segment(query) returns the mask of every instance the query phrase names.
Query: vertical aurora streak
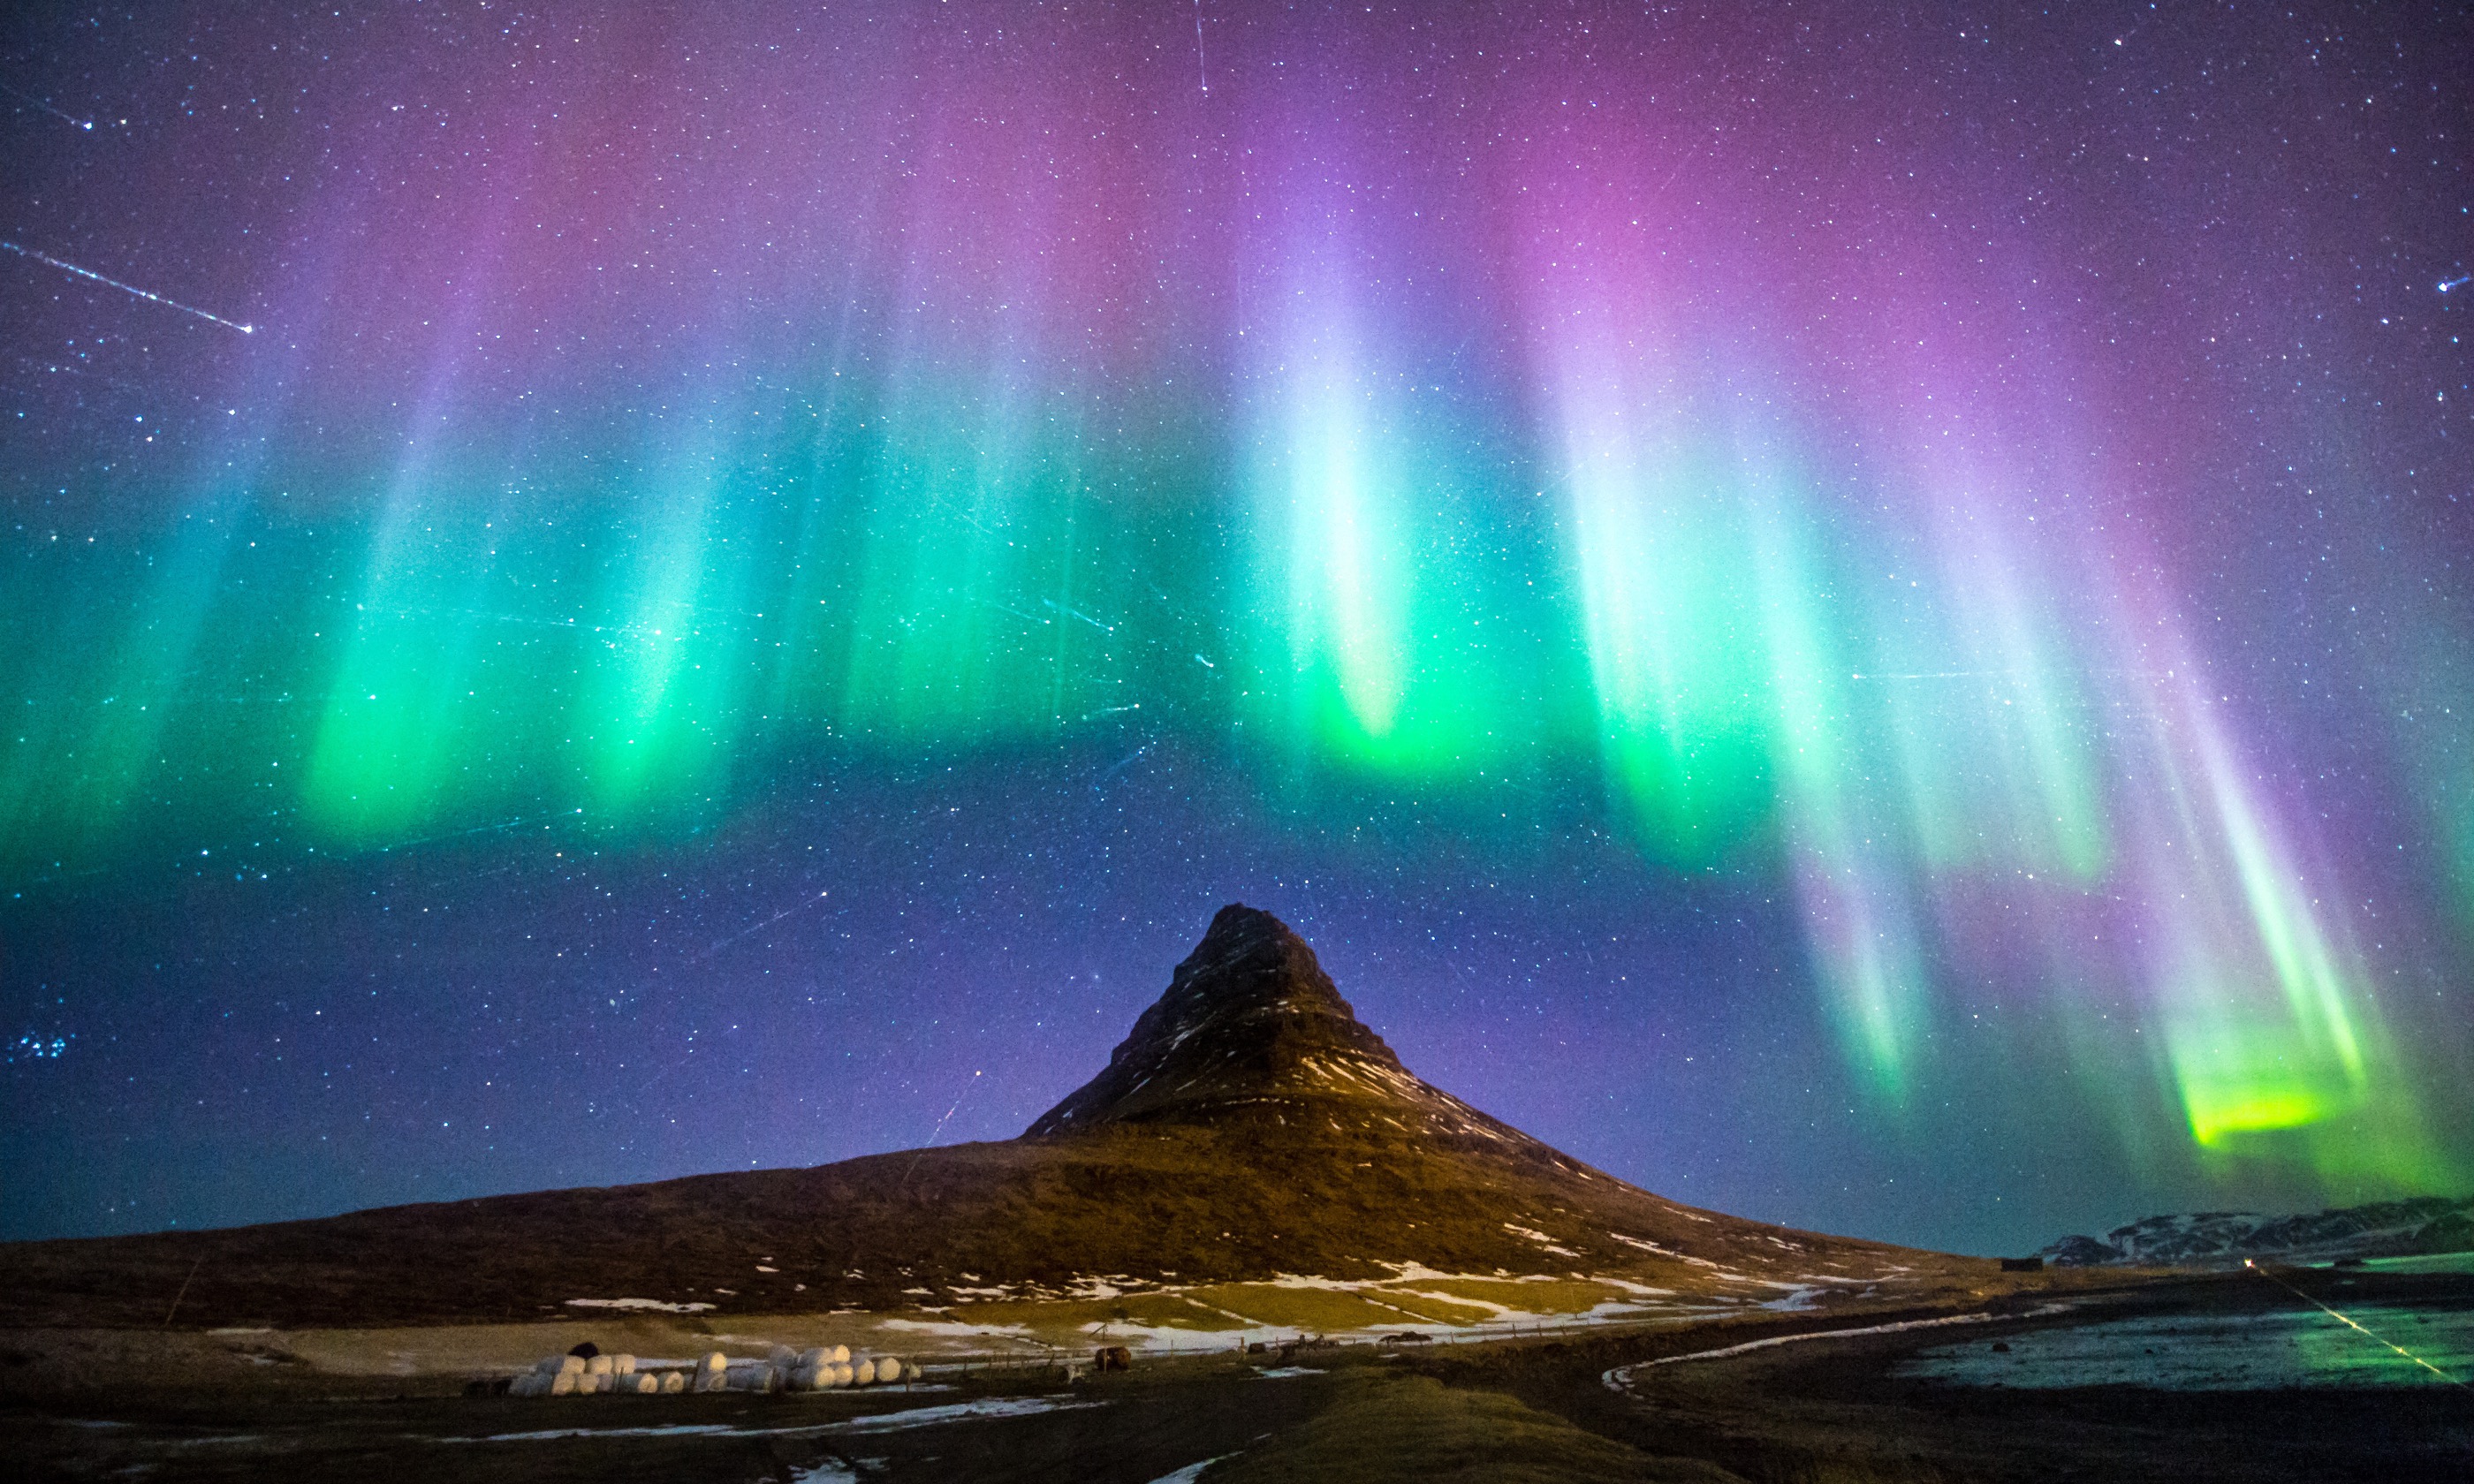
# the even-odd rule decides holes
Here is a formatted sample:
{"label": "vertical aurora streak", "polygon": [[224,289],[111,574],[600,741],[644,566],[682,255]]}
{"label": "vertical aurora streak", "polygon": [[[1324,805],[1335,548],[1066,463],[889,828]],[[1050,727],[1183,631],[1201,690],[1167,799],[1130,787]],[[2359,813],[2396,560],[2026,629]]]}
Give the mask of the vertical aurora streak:
{"label": "vertical aurora streak", "polygon": [[1410,616],[1417,578],[1401,507],[1405,450],[1382,445],[1388,423],[1375,388],[1359,367],[1348,315],[1326,295],[1299,289],[1296,314],[1281,339],[1286,357],[1274,370],[1277,410],[1265,474],[1269,558],[1281,579],[1263,586],[1286,596],[1277,619],[1293,688],[1291,727],[1301,736],[1368,754],[1383,749],[1403,718],[1413,657]]}

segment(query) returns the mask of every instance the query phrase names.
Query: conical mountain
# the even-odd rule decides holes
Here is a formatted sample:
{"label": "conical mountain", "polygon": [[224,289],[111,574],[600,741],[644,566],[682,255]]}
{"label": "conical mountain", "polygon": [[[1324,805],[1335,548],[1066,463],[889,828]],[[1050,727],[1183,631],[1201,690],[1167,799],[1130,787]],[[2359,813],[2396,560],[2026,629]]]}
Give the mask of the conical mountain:
{"label": "conical mountain", "polygon": [[1377,1034],[1360,1022],[1303,940],[1269,912],[1234,903],[1220,910],[1200,945],[1176,969],[1166,993],[1141,1016],[1102,1072],[1033,1122],[1028,1137],[1061,1136],[1121,1125],[1274,1125],[1455,1139],[1475,1138],[1557,1159],[1552,1150],[1414,1076]]}
{"label": "conical mountain", "polygon": [[1991,1264],[1779,1228],[1680,1206],[1587,1166],[1419,1079],[1354,1013],[1303,942],[1268,912],[1227,906],[1100,1074],[1049,1110],[1020,1138],[865,1157],[813,1168],[704,1175],[631,1186],[546,1191],[228,1230],[0,1245],[0,1325],[159,1325],[177,1293],[182,1326],[426,1323],[546,1318],[582,1300],[646,1300],[736,1313],[921,1308],[949,1312],[996,1293],[1029,1297],[1110,1289],[1313,1279],[1366,1282],[1415,1273],[1595,1278],[1662,1294],[1754,1302],[1790,1288],[1963,1278]]}

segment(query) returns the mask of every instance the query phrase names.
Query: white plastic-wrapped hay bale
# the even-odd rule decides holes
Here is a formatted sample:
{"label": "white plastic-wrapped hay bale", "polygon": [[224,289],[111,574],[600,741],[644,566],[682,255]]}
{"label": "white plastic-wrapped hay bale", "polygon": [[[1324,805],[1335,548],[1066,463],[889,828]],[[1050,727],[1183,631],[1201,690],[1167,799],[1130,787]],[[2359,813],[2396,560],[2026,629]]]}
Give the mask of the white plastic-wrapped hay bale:
{"label": "white plastic-wrapped hay bale", "polygon": [[683,1394],[688,1388],[688,1373],[681,1371],[668,1371],[661,1374],[659,1379],[660,1391],[665,1394]]}
{"label": "white plastic-wrapped hay bale", "polygon": [[510,1379],[507,1395],[517,1398],[528,1398],[542,1394],[547,1383],[547,1376],[537,1371],[528,1371],[519,1374]]}
{"label": "white plastic-wrapped hay bale", "polygon": [[833,1366],[833,1385],[837,1388],[849,1387],[856,1383],[855,1367],[847,1361],[839,1361]]}
{"label": "white plastic-wrapped hay bale", "polygon": [[788,1365],[788,1389],[801,1392],[824,1389],[830,1382],[830,1353],[821,1348],[811,1348],[797,1352]]}
{"label": "white plastic-wrapped hay bale", "polygon": [[614,1357],[597,1353],[586,1362],[585,1368],[588,1374],[598,1376],[613,1375]]}
{"label": "white plastic-wrapped hay bale", "polygon": [[555,1397],[575,1395],[581,1373],[562,1370],[551,1376],[548,1395]]}
{"label": "white plastic-wrapped hay bale", "polygon": [[901,1378],[906,1382],[915,1382],[922,1379],[924,1374],[920,1365],[915,1362],[908,1362],[904,1365]]}
{"label": "white plastic-wrapped hay bale", "polygon": [[724,1353],[716,1351],[708,1354],[698,1365],[690,1384],[690,1389],[699,1393],[724,1390],[729,1361]]}
{"label": "white plastic-wrapped hay bale", "polygon": [[835,1366],[828,1349],[813,1348],[798,1354],[790,1371],[790,1389],[797,1391],[830,1390],[835,1383]]}
{"label": "white plastic-wrapped hay bale", "polygon": [[584,1374],[588,1368],[584,1358],[570,1353],[556,1357],[558,1370],[570,1375]]}
{"label": "white plastic-wrapped hay bale", "polygon": [[613,1375],[625,1376],[638,1374],[638,1361],[635,1355],[623,1352],[611,1357],[612,1362],[611,1371]]}
{"label": "white plastic-wrapped hay bale", "polygon": [[835,1345],[830,1352],[830,1358],[837,1365],[849,1364],[853,1357],[847,1345]]}
{"label": "white plastic-wrapped hay bale", "polygon": [[656,1395],[661,1389],[660,1379],[653,1373],[631,1371],[623,1375],[614,1375],[613,1378],[617,1390],[623,1394],[638,1395]]}
{"label": "white plastic-wrapped hay bale", "polygon": [[727,1370],[727,1390],[770,1393],[782,1390],[784,1373],[769,1360],[750,1360],[731,1363]]}

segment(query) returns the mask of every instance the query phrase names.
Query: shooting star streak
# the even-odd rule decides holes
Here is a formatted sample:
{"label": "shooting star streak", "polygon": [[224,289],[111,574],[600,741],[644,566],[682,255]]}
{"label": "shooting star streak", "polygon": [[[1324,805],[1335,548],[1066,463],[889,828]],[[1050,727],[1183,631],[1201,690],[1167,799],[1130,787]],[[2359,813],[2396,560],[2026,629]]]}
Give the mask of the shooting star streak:
{"label": "shooting star streak", "polygon": [[1206,96],[1209,92],[1207,67],[1204,51],[1201,0],[1195,0],[1195,25],[1197,36],[1198,70],[1201,92]]}
{"label": "shooting star streak", "polygon": [[521,827],[546,820],[555,820],[580,816],[585,812],[581,807],[550,814],[520,818],[500,824],[484,826],[395,843],[379,848],[379,853],[387,853],[449,840],[460,839],[474,835],[501,832]]}
{"label": "shooting star streak", "polygon": [[1077,610],[1057,604],[1052,600],[1042,599],[1043,605],[1058,612],[1085,623],[1104,634],[1113,634],[1113,628]]}
{"label": "shooting star streak", "polygon": [[2466,1381],[2459,1379],[2418,1355],[2389,1340],[2351,1318],[2256,1264],[2253,1259],[2244,1258],[2244,1266],[2316,1306],[2353,1329],[2461,1389],[2474,1390]]}
{"label": "shooting star streak", "polygon": [[0,90],[19,99],[40,110],[50,114],[83,131],[92,132],[96,126],[92,120],[79,118],[68,113],[35,95],[6,84],[0,84]]}
{"label": "shooting star streak", "polygon": [[773,924],[793,914],[825,899],[830,892],[820,892],[815,899],[800,901],[776,913],[772,917],[716,942],[689,962],[699,963],[711,958],[724,948]]}
{"label": "shooting star streak", "polygon": [[255,326],[227,319],[64,261],[12,242],[0,241],[1,248],[79,276],[115,288],[135,297],[163,305],[248,335],[255,334]]}
{"label": "shooting star streak", "polygon": [[[955,1115],[966,1097],[972,1084],[966,1083],[954,1103],[932,1130],[928,1146],[934,1146],[943,1129]],[[983,1073],[976,1069],[972,1075],[974,1083]]]}
{"label": "shooting star streak", "polygon": [[2456,278],[2442,281],[2438,284],[2438,292],[2446,294],[2474,282],[2474,275],[2462,275]]}
{"label": "shooting star streak", "polygon": [[1148,742],[1110,767],[1096,779],[1091,786],[1094,793],[1101,793],[1107,782],[1152,750],[1154,743]]}
{"label": "shooting star streak", "polygon": [[1103,716],[1122,713],[1140,709],[1140,703],[1105,707],[1086,713],[1080,721],[1087,722]]}
{"label": "shooting star streak", "polygon": [[938,1121],[933,1130],[929,1140],[921,1148],[906,1170],[902,1182],[898,1185],[896,1193],[907,1187],[908,1182],[928,1148],[934,1146],[942,1130],[958,1110],[973,1085],[983,1074],[979,1070],[975,1070],[970,1081],[966,1082],[951,1108]]}
{"label": "shooting star streak", "polygon": [[1852,673],[1850,679],[1856,682],[1974,679],[2001,679],[2015,676],[2016,671],[1952,671],[1948,672],[1877,673]]}

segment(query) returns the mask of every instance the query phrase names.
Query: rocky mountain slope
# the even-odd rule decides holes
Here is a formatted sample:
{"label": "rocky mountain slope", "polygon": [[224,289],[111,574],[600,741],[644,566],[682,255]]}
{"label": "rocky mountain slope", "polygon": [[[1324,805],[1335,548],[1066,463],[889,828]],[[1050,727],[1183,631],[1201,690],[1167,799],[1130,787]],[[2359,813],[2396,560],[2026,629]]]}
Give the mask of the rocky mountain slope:
{"label": "rocky mountain slope", "polygon": [[919,1307],[1301,1275],[1318,1280],[1375,1280],[1412,1268],[1463,1275],[1613,1275],[1672,1295],[1723,1294],[1736,1301],[1881,1281],[1968,1281],[1993,1264],[1778,1228],[1681,1206],[1592,1169],[1418,1079],[1355,1016],[1301,940],[1267,912],[1228,906],[1099,1076],[1057,1104],[1018,1139],[873,1156],[809,1169],[725,1173],[618,1187],[546,1191],[220,1231],[0,1246],[0,1324],[161,1324],[177,1295],[180,1326],[370,1324],[535,1319],[581,1300],[742,1313]]}
{"label": "rocky mountain slope", "polygon": [[1576,1171],[1581,1168],[1548,1147],[1414,1076],[1376,1033],[1360,1022],[1302,940],[1269,913],[1234,904],[1219,912],[1201,945],[1176,969],[1167,993],[1141,1016],[1104,1071],[1033,1122],[1025,1137],[1054,1137],[1111,1127],[1218,1126],[1322,1127],[1340,1134],[1416,1137]]}
{"label": "rocky mountain slope", "polygon": [[2320,1261],[2474,1250],[2474,1197],[2455,1199],[2433,1197],[2377,1203],[2284,1216],[2224,1211],[2151,1216],[2113,1229],[2101,1238],[2069,1235],[2044,1248],[2041,1256],[2059,1266],[2129,1265],[2233,1266],[2249,1257],[2273,1257],[2292,1261]]}

